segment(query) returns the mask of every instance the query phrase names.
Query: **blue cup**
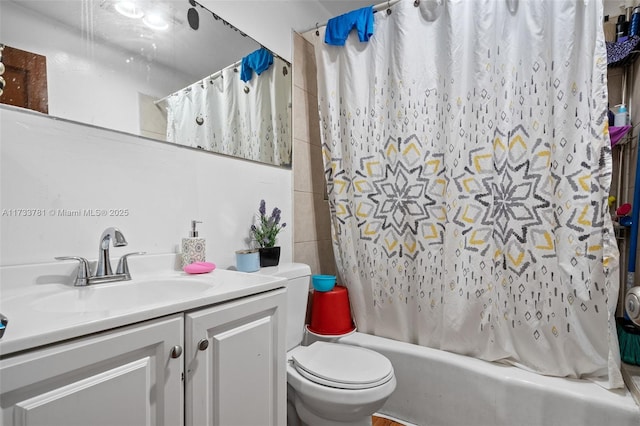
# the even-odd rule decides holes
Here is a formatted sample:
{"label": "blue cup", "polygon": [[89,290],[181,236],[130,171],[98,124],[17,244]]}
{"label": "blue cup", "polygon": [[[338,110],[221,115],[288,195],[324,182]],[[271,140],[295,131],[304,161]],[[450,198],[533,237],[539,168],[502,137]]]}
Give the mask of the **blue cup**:
{"label": "blue cup", "polygon": [[236,267],[238,271],[243,272],[254,272],[260,270],[260,260],[259,253],[258,249],[250,249],[248,250],[240,250],[236,251]]}

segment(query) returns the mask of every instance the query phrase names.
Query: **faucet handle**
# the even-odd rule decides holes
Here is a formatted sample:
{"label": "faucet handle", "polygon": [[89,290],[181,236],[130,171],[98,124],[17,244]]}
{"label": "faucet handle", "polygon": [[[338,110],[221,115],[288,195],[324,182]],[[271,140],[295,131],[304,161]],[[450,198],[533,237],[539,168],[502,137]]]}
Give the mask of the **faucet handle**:
{"label": "faucet handle", "polygon": [[128,253],[122,256],[119,261],[117,267],[116,272],[117,276],[119,274],[123,274],[127,276],[127,280],[131,278],[128,265],[128,257],[134,255],[143,255],[147,253],[145,252],[131,252],[133,253]]}
{"label": "faucet handle", "polygon": [[76,277],[74,283],[75,286],[84,286],[88,285],[90,276],[91,276],[90,271],[89,262],[85,258],[77,256],[61,256],[59,257],[55,257],[56,260],[75,260],[79,261],[79,266]]}
{"label": "faucet handle", "polygon": [[8,318],[3,315],[0,312],[0,339],[3,336],[7,326],[8,322]]}

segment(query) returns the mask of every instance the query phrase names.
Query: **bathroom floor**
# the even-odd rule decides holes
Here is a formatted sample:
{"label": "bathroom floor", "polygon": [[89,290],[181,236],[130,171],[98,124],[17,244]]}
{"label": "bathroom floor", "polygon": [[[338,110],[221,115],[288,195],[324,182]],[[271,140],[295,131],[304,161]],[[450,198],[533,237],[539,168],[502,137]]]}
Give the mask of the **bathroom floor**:
{"label": "bathroom floor", "polygon": [[405,426],[400,423],[395,422],[391,420],[385,418],[374,416],[372,416],[372,426]]}

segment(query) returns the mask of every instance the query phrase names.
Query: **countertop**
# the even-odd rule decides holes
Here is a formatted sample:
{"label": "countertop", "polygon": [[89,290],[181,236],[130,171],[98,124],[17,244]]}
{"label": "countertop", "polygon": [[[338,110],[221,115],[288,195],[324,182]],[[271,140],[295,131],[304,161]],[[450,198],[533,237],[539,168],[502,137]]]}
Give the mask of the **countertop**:
{"label": "countertop", "polygon": [[206,274],[189,275],[176,268],[176,255],[148,255],[130,259],[132,281],[98,284],[85,287],[74,287],[72,283],[78,262],[62,262],[46,264],[11,266],[0,267],[0,311],[9,321],[4,335],[0,340],[0,357],[5,357],[18,352],[134,323],[216,304],[284,287],[286,279],[272,276],[218,269]]}

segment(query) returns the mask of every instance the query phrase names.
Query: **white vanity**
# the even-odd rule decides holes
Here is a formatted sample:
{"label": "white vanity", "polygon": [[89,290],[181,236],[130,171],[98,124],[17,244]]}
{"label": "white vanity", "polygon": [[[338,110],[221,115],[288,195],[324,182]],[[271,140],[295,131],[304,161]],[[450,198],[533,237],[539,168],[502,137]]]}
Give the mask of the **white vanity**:
{"label": "white vanity", "polygon": [[72,285],[76,263],[0,267],[0,311],[10,320],[0,343],[0,424],[7,425],[281,425],[286,423],[285,300],[284,279],[222,270],[191,276],[176,270],[174,254],[131,259],[133,281],[97,285],[81,288]]}

